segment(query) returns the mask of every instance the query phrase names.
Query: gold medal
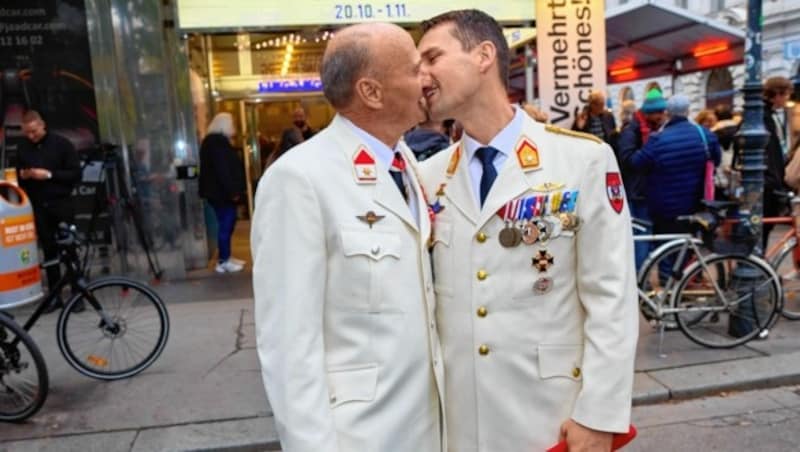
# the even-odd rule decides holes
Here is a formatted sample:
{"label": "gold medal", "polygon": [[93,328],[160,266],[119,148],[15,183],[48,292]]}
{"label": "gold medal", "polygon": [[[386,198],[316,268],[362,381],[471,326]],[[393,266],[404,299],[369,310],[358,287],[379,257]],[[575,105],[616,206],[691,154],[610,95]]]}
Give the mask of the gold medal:
{"label": "gold medal", "polygon": [[518,246],[522,240],[522,233],[516,228],[508,224],[503,230],[501,230],[498,236],[500,244],[504,247],[508,248],[512,248]]}
{"label": "gold medal", "polygon": [[572,213],[562,213],[558,215],[563,229],[567,231],[576,231],[580,228],[581,224],[581,220],[576,214]]}
{"label": "gold medal", "polygon": [[534,283],[533,287],[533,291],[537,294],[542,295],[547,293],[551,290],[553,286],[553,282],[552,278],[546,277],[541,277]]}
{"label": "gold medal", "polygon": [[534,244],[538,240],[540,231],[536,223],[534,222],[530,222],[525,225],[523,232],[522,239],[525,244],[530,245]]}

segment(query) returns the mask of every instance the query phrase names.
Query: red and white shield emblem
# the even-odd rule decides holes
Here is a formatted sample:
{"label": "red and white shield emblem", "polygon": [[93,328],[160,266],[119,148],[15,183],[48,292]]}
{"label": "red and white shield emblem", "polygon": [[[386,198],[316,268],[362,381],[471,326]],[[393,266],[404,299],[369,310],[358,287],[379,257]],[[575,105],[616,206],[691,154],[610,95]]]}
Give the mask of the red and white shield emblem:
{"label": "red and white shield emblem", "polygon": [[606,173],[606,186],[607,196],[612,207],[616,213],[620,214],[624,206],[624,198],[621,178],[619,173]]}

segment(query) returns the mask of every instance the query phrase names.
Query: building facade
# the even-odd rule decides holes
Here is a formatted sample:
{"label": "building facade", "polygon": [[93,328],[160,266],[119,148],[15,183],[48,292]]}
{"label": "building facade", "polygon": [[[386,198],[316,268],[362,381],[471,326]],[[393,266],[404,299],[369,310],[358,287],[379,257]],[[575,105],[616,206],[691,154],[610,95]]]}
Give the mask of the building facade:
{"label": "building facade", "polygon": [[[613,109],[618,113],[621,102],[625,99],[633,99],[639,106],[648,87],[657,84],[662,87],[666,96],[675,92],[686,94],[692,101],[691,112],[692,116],[705,108],[712,108],[719,103],[732,105],[735,110],[743,108],[743,98],[741,92],[745,79],[745,72],[743,64],[687,74],[676,77],[666,76],[633,82],[609,85],[608,89]],[[763,0],[763,18],[762,42],[763,50],[763,79],[773,76],[785,76],[800,81],[800,1]],[[747,18],[747,0],[665,0],[655,2],[685,9],[692,13],[705,16],[745,31]],[[605,8],[609,9],[636,2],[625,0],[607,0]]]}

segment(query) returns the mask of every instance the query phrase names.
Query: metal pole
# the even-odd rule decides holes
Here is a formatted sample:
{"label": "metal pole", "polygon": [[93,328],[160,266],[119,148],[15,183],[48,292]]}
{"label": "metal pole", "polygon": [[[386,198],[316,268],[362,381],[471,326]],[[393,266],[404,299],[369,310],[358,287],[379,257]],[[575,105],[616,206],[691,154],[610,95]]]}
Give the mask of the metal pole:
{"label": "metal pole", "polygon": [[761,222],[763,212],[764,171],[766,167],[764,161],[764,150],[768,140],[768,133],[764,126],[761,74],[762,61],[762,0],[749,0],[748,7],[745,64],[747,76],[743,90],[745,102],[743,123],[737,138],[743,144],[741,163],[743,197],[740,209],[740,218],[749,221],[752,226],[750,233],[760,249],[762,231]]}
{"label": "metal pole", "polygon": [[[742,198],[739,210],[740,225],[738,232],[739,237],[755,241],[755,253],[762,254],[762,231],[764,177],[764,150],[768,140],[768,133],[764,126],[761,74],[762,32],[762,0],[748,0],[748,7],[745,64],[747,76],[743,90],[745,102],[744,109],[744,119],[736,139],[743,144],[741,156]],[[759,275],[754,269],[737,266],[733,273],[739,295],[743,300],[731,314],[728,327],[728,333],[736,338],[747,334],[756,328],[764,328],[761,334],[763,338],[768,332],[767,325],[757,324],[755,313],[759,307],[754,304],[766,296],[768,291],[758,287],[762,281],[757,281]]]}

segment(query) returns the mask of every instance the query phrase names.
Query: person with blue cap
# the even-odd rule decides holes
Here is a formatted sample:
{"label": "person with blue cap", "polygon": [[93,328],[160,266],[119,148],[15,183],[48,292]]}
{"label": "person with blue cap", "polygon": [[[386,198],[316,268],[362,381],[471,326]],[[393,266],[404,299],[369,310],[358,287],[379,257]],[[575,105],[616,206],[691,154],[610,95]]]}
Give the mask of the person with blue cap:
{"label": "person with blue cap", "polygon": [[712,160],[715,166],[719,165],[721,154],[716,136],[708,130],[693,123],[688,120],[690,100],[687,96],[679,94],[671,97],[665,105],[669,119],[661,132],[652,136],[640,151],[634,154],[631,159],[632,167],[646,172],[648,181],[646,190],[647,206],[657,234],[686,232],[686,226],[675,221],[678,216],[696,213],[699,209],[704,190],[706,161]]}
{"label": "person with blue cap", "polygon": [[[647,143],[650,135],[661,129],[665,119],[666,101],[659,88],[653,87],[647,93],[640,110],[636,111],[632,119],[622,128],[618,142],[617,157],[620,166],[632,217],[641,220],[650,221],[650,217],[647,207],[647,180],[644,172],[633,167],[630,159]],[[651,243],[645,241],[641,241],[634,244],[636,268],[640,269],[650,251]],[[635,234],[649,235],[652,231],[647,229],[642,231],[635,231]]]}

